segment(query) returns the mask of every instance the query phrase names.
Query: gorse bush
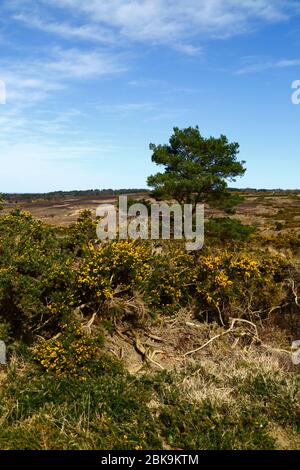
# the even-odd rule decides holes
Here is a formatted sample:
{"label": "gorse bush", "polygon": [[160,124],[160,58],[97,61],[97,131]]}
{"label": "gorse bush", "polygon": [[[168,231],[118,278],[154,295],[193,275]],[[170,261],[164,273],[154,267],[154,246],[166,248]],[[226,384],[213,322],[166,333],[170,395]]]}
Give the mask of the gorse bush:
{"label": "gorse bush", "polygon": [[[197,318],[214,322],[200,326],[219,330],[233,316],[263,324],[273,310],[279,320],[287,309],[297,309],[291,276],[299,283],[300,275],[297,266],[286,257],[269,253],[266,239],[253,238],[255,245],[227,230],[230,225],[240,233],[241,226],[226,222],[226,240],[235,241],[222,246],[209,242],[200,252],[186,253],[184,241],[167,241],[119,240],[103,242],[96,240],[95,229],[96,223],[89,212],[82,213],[76,223],[66,228],[51,227],[36,220],[27,212],[14,211],[0,218],[0,339],[7,342],[9,360],[8,373],[0,376],[0,412],[1,416],[0,445],[2,449],[160,449],[164,446],[169,449],[271,449],[277,447],[275,429],[283,422],[290,439],[299,432],[298,384],[290,376],[286,379],[267,370],[260,373],[243,370],[241,381],[223,372],[217,377],[201,363],[202,369],[188,371],[182,378],[176,373],[129,375],[116,357],[118,353],[105,346],[104,338],[112,339],[114,331],[138,350],[136,332],[154,325],[177,321],[177,313],[187,311]],[[227,389],[226,401],[217,398],[220,389]],[[151,360],[150,351],[146,350],[143,364]],[[242,366],[237,361],[234,373]],[[214,369],[222,369],[222,361]]]}
{"label": "gorse bush", "polygon": [[14,335],[29,339],[35,332],[52,334],[56,329],[58,324],[68,309],[68,290],[72,283],[73,275],[71,267],[74,257],[64,249],[64,241],[58,231],[33,219],[29,213],[15,211],[10,214],[0,217],[0,318],[10,323]]}
{"label": "gorse bush", "polygon": [[260,313],[261,318],[276,302],[281,302],[281,291],[280,284],[277,280],[282,279],[284,268],[284,264],[281,258],[268,256],[261,256],[255,259],[245,255],[238,255],[224,251],[217,256],[206,256],[200,257],[198,266],[195,269],[195,275],[194,279],[197,299],[202,308],[202,312],[208,312],[214,316],[214,312],[222,313],[228,316],[238,316],[251,317],[251,312],[255,312]]}
{"label": "gorse bush", "polygon": [[55,336],[47,341],[39,342],[34,349],[34,353],[37,360],[46,371],[54,373],[58,378],[64,375],[76,377],[83,381],[87,379],[87,375],[96,370],[101,362],[101,348],[103,345],[103,339],[101,335],[93,336],[87,335],[80,324],[73,320],[72,324],[63,324],[61,328],[61,334]]}
{"label": "gorse bush", "polygon": [[91,244],[89,247],[90,253],[81,264],[77,270],[78,278],[78,283],[83,286],[93,289],[99,287],[96,296],[100,298],[104,295],[101,290],[101,279],[108,279],[111,289],[121,286],[126,287],[138,286],[144,283],[150,269],[151,249],[149,245],[145,243],[138,243],[134,241],[125,240],[104,244],[96,249]]}
{"label": "gorse bush", "polygon": [[102,309],[102,316],[104,313],[104,303],[111,300],[117,295],[122,295],[125,299],[132,296],[133,292],[139,290],[143,290],[151,271],[151,246],[147,243],[143,243],[127,240],[121,240],[101,245],[96,248],[92,245],[89,245],[89,250],[87,255],[77,268],[76,273],[76,285],[74,291],[75,294],[74,299],[77,304],[84,304],[86,311],[98,311]]}
{"label": "gorse bush", "polygon": [[86,247],[89,242],[94,242],[96,238],[96,231],[97,221],[93,220],[91,211],[87,210],[83,210],[80,214],[76,222],[70,225],[67,231],[66,246],[69,250],[74,251],[77,256],[82,255]]}
{"label": "gorse bush", "polygon": [[162,252],[155,255],[153,259],[153,268],[147,282],[146,291],[146,297],[147,301],[153,308],[166,310],[171,309],[171,311],[184,305],[191,299],[191,285],[194,269],[194,257],[184,252],[183,247],[177,248],[171,245]]}
{"label": "gorse bush", "polygon": [[31,341],[38,335],[50,338],[61,331],[61,324],[72,322],[78,313],[89,316],[96,312],[99,319],[113,316],[121,319],[128,310],[128,302],[138,295],[140,304],[144,303],[144,309],[155,315],[166,312],[173,313],[190,302],[196,305],[200,316],[219,321],[221,312],[225,317],[232,315],[250,317],[252,311],[261,312],[261,316],[275,304],[282,301],[285,273],[283,258],[271,256],[262,250],[257,250],[245,255],[233,249],[207,248],[195,253],[186,253],[183,242],[172,241],[160,243],[140,240],[117,240],[109,242],[95,243],[95,222],[88,211],[80,215],[77,223],[66,229],[51,227],[33,219],[29,213],[16,211],[0,218],[0,320],[8,323],[14,336]]}

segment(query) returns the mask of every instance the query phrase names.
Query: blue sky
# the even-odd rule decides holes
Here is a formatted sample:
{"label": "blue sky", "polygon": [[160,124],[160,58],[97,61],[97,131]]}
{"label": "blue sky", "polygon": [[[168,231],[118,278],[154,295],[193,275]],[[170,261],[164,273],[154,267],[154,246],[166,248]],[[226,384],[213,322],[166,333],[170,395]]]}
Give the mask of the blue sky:
{"label": "blue sky", "polygon": [[247,174],[235,184],[240,187],[300,188],[300,154],[299,150],[300,106],[292,103],[292,82],[300,78],[300,1],[289,0],[88,0],[2,0],[0,7],[0,78],[6,85],[6,104],[0,104],[0,192],[34,192],[93,188],[146,187],[146,177],[157,170],[150,159],[149,143],[166,143],[174,126],[183,127],[198,125],[204,136],[226,134],[230,140],[239,142],[241,147],[240,158],[247,161]]}

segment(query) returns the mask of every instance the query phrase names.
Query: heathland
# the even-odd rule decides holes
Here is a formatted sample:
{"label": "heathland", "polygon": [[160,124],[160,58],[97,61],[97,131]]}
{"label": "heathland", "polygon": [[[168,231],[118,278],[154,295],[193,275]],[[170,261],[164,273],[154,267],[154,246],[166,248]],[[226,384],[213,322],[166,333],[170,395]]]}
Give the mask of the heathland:
{"label": "heathland", "polygon": [[[116,201],[116,195],[112,190],[103,195],[96,192],[43,195],[6,195],[0,214],[0,337],[7,345],[7,366],[0,366],[0,449],[300,449],[299,367],[291,361],[291,343],[300,338],[300,191],[260,191],[250,190],[237,191],[242,198],[234,213],[225,215],[206,205],[205,244],[201,251],[187,253],[183,241],[119,240],[100,242],[96,237],[95,209],[100,203]],[[148,193],[141,190],[128,190],[131,199],[152,201]]]}

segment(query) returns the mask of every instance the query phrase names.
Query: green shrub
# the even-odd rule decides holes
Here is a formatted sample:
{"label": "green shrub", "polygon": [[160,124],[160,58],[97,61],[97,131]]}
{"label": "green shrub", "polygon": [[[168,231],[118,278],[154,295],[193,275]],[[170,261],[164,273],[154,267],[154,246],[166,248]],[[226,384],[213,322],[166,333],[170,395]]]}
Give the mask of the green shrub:
{"label": "green shrub", "polygon": [[88,243],[96,241],[96,232],[97,220],[92,219],[92,214],[90,210],[84,210],[80,212],[80,213],[78,218],[76,222],[70,225],[70,226],[66,232],[67,237],[66,240],[66,246],[70,251],[74,252],[76,256],[81,256],[85,250]]}
{"label": "green shrub", "polygon": [[243,242],[248,241],[250,237],[255,231],[255,227],[248,225],[242,224],[239,220],[235,219],[225,218],[210,218],[205,226],[205,233],[207,238],[215,240],[221,242],[228,242],[232,241]]}
{"label": "green shrub", "polygon": [[[0,320],[7,322],[10,326],[14,336],[30,339],[35,331],[51,334],[56,331],[59,323],[69,309],[69,297],[68,290],[72,284],[73,274],[72,264],[74,255],[64,251],[63,241],[54,228],[46,226],[39,221],[34,220],[30,214],[17,210],[0,218]],[[52,308],[55,304],[57,308]]]}
{"label": "green shrub", "polygon": [[78,377],[83,381],[87,380],[87,375],[98,368],[99,363],[101,363],[101,349],[103,345],[103,336],[99,334],[95,336],[91,336],[85,332],[82,326],[73,320],[71,324],[63,324],[61,330],[61,334],[55,336],[47,341],[40,341],[38,345],[34,348],[35,356],[40,365],[48,372],[55,373],[57,377],[65,375]]}

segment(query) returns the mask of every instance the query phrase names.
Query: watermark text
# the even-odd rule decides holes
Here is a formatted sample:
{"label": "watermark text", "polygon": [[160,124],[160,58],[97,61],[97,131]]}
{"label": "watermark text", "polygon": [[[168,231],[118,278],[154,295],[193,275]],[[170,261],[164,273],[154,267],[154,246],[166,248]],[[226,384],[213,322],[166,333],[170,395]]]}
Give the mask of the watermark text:
{"label": "watermark text", "polygon": [[179,240],[184,238],[186,241],[186,247],[187,251],[192,251],[201,249],[204,244],[204,204],[198,204],[198,205],[173,203],[174,204],[161,203],[152,203],[149,207],[141,203],[136,203],[128,206],[127,196],[119,196],[118,211],[113,204],[102,204],[96,209],[96,214],[99,219],[97,227],[97,235],[100,240],[127,239],[149,239],[156,240],[161,239],[168,240],[172,239]]}

